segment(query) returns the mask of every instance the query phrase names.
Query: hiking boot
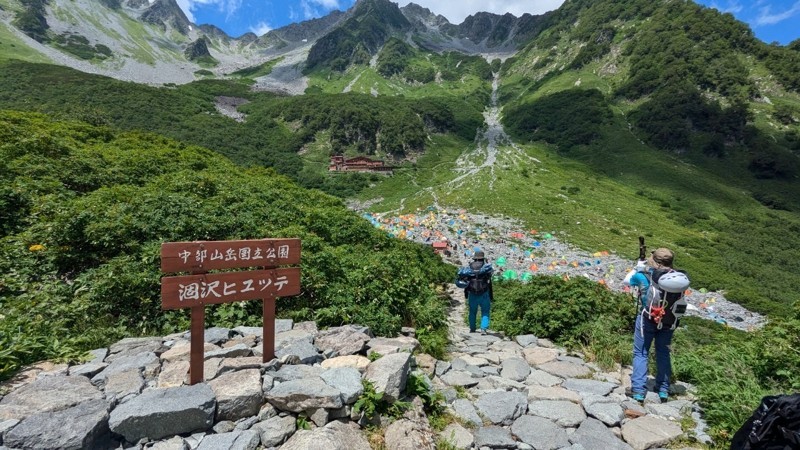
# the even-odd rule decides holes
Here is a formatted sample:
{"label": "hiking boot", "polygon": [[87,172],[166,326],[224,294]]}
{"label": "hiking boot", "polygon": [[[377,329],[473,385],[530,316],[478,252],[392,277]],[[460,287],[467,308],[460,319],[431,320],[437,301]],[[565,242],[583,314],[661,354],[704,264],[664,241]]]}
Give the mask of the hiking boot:
{"label": "hiking boot", "polygon": [[482,335],[486,335],[487,333],[487,329],[483,328],[480,330],[480,334]]}
{"label": "hiking boot", "polygon": [[469,331],[470,333],[474,333],[477,331],[474,329],[470,329]]}
{"label": "hiking boot", "polygon": [[632,399],[640,403],[642,403],[645,401],[645,397],[646,397],[644,393],[635,393],[633,394],[632,395]]}
{"label": "hiking boot", "polygon": [[658,394],[661,402],[664,403],[668,401],[669,396],[668,392],[662,391]]}

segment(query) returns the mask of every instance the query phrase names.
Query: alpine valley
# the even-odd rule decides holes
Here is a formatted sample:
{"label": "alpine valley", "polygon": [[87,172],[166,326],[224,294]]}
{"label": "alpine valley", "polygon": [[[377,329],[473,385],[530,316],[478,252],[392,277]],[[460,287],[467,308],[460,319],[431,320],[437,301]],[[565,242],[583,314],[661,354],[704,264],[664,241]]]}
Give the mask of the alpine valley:
{"label": "alpine valley", "polygon": [[[315,321],[322,327],[359,323],[386,337],[413,325],[424,352],[443,358],[448,344],[446,283],[452,282],[456,270],[424,245],[391,237],[362,218],[364,212],[401,216],[448,210],[516,221],[525,230],[546,230],[556,239],[586,251],[605,250],[633,262],[638,254],[638,236],[645,236],[649,246],[673,248],[677,265],[690,273],[692,288],[716,292],[769,320],[763,328],[744,331],[689,317],[674,338],[675,378],[694,384],[715,447],[724,448],[764,395],[800,390],[800,271],[795,271],[800,235],[800,38],[785,46],[764,43],[736,18],[685,0],[566,0],[559,9],[540,16],[478,13],[457,25],[413,3],[401,8],[387,0],[358,0],[350,10],[255,35],[229,36],[215,26],[192,24],[173,0],[0,0],[0,378],[12,377],[22,366],[45,359],[78,361],[88,351],[125,337],[163,335],[188,329],[188,313],[160,310],[159,248],[162,242],[299,236],[303,244],[302,295],[278,303],[279,317]],[[630,294],[599,292],[591,280],[538,276],[534,282],[505,281],[497,284],[493,329],[548,338],[606,366],[630,364],[632,323],[619,317],[621,309],[590,310],[599,298],[630,307]],[[239,303],[206,308],[207,325],[231,327],[260,324],[261,304]],[[391,167],[391,173],[329,171],[332,155],[378,159]]]}

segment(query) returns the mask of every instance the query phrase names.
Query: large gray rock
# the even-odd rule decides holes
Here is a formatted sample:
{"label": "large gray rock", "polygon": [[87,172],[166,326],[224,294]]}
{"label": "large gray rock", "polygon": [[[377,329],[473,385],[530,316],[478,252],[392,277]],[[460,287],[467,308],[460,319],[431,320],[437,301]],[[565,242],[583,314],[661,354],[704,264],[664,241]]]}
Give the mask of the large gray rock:
{"label": "large gray rock", "polygon": [[66,409],[35,414],[26,418],[7,433],[3,439],[3,445],[13,448],[40,449],[76,449],[98,448],[109,443],[110,437],[108,424],[110,404],[104,400],[95,399],[83,402]]}
{"label": "large gray rock", "polygon": [[236,430],[231,432],[209,435],[204,437],[200,444],[195,450],[217,450],[221,449],[232,450],[255,450],[259,444],[259,436],[257,432],[249,430],[245,431]]}
{"label": "large gray rock", "polygon": [[539,400],[568,400],[578,404],[582,401],[582,397],[576,392],[568,390],[558,386],[547,387],[536,385],[532,385],[528,387],[528,399],[532,401]]}
{"label": "large gray rock", "polygon": [[512,424],[511,429],[512,434],[525,443],[532,446],[538,450],[548,450],[557,449],[568,446],[570,444],[565,430],[553,422],[545,418],[527,415],[520,417]]}
{"label": "large gray rock", "polygon": [[352,423],[347,423],[334,421],[324,427],[320,427],[313,430],[300,430],[293,435],[281,448],[281,450],[308,450],[331,449],[356,450],[371,450],[369,443],[362,433],[358,426]]}
{"label": "large gray rock", "polygon": [[261,372],[257,368],[225,373],[208,383],[214,392],[217,400],[216,421],[228,420],[233,421],[252,416],[257,414],[263,401]]}
{"label": "large gray rock", "polygon": [[578,425],[586,419],[585,413],[581,405],[566,401],[537,400],[529,403],[528,410],[529,414],[546,418],[554,421],[558,424],[564,427],[574,427]]}
{"label": "large gray rock", "polygon": [[624,440],[636,450],[643,450],[654,447],[662,446],[681,436],[682,432],[680,425],[671,421],[657,418],[650,416],[645,416],[626,422],[622,427],[622,435]]}
{"label": "large gray rock", "polygon": [[321,357],[319,351],[315,345],[305,340],[293,340],[291,341],[286,341],[275,347],[275,356],[280,359],[292,356],[296,356],[301,364],[315,364]]}
{"label": "large gray rock", "polygon": [[247,357],[253,355],[253,349],[245,344],[238,344],[231,347],[221,348],[217,350],[212,351],[204,353],[204,359],[207,360],[214,358],[228,358]]}
{"label": "large gray rock", "polygon": [[98,400],[103,398],[103,394],[85,377],[53,376],[46,376],[38,379],[8,394],[0,400],[0,419],[15,419],[20,420],[32,414],[51,411],[55,411],[67,408],[88,400]]}
{"label": "large gray rock", "polygon": [[361,327],[349,325],[344,326],[329,328],[318,333],[314,344],[323,352],[332,351],[341,356],[360,353],[364,348],[370,337],[362,331]]}
{"label": "large gray rock", "polygon": [[463,421],[468,425],[481,426],[483,422],[472,402],[465,399],[456,399],[452,405],[455,416]]}
{"label": "large gray rock", "polygon": [[[219,345],[226,341],[230,339],[233,334],[232,330],[228,328],[216,327],[204,329],[204,341],[210,343]],[[189,334],[189,339],[191,339],[191,331]]]}
{"label": "large gray rock", "polygon": [[443,431],[439,433],[439,439],[448,443],[457,450],[470,450],[472,447],[474,442],[474,438],[471,432],[458,423],[455,422],[448,425]]}
{"label": "large gray rock", "polygon": [[406,336],[399,336],[395,338],[377,337],[367,342],[368,354],[374,352],[382,355],[386,355],[401,352],[407,352],[411,353],[420,347],[419,341],[414,338]]}
{"label": "large gray rock", "polygon": [[146,391],[131,400],[116,407],[110,414],[109,424],[111,431],[122,436],[129,442],[135,442],[142,438],[158,439],[178,434],[209,430],[213,424],[216,401],[212,390],[208,385],[200,383],[196,385]]}
{"label": "large gray rock", "polygon": [[419,397],[415,397],[412,403],[412,408],[405,412],[403,418],[392,423],[386,428],[384,435],[387,450],[435,450],[435,437],[424,412],[422,401]]}
{"label": "large gray rock", "polygon": [[84,376],[88,378],[91,378],[104,369],[108,366],[108,363],[100,362],[90,362],[85,364],[73,366],[69,368],[69,376]]}
{"label": "large gray rock", "polygon": [[271,372],[266,372],[273,377],[275,381],[283,382],[307,378],[312,378],[320,376],[325,371],[321,368],[316,366],[300,365],[283,365],[280,369],[273,373]]}
{"label": "large gray rock", "polygon": [[584,399],[583,404],[585,410],[588,415],[599,420],[609,427],[618,426],[625,417],[624,411],[620,403],[613,399],[607,397],[589,396]]}
{"label": "large gray rock", "polygon": [[528,385],[538,385],[548,387],[559,385],[563,382],[563,379],[549,373],[536,369],[538,370],[532,370],[531,374],[526,378],[525,383]]}
{"label": "large gray rock", "polygon": [[502,390],[509,391],[514,390],[521,391],[526,389],[525,385],[516,381],[495,375],[490,375],[480,379],[475,389],[484,390]]}
{"label": "large gray rock", "polygon": [[527,335],[520,335],[515,337],[514,339],[520,346],[524,348],[533,346],[534,348],[538,343],[538,338],[534,335],[529,334]]}
{"label": "large gray rock", "polygon": [[606,396],[614,389],[618,386],[613,383],[588,379],[581,379],[569,378],[562,383],[562,387],[581,393],[583,395],[591,394],[592,395]]}
{"label": "large gray rock", "polygon": [[162,337],[145,337],[143,338],[125,338],[112,345],[109,349],[109,354],[105,357],[105,362],[111,363],[121,358],[133,356],[143,353],[147,353],[151,352],[156,354],[160,354],[168,349],[163,343]]}
{"label": "large gray rock", "polygon": [[108,376],[104,389],[107,397],[120,399],[128,395],[140,393],[144,387],[145,382],[139,370],[137,369],[131,369],[131,370],[115,373]]}
{"label": "large gray rock", "polygon": [[449,386],[460,386],[466,388],[475,386],[479,383],[480,379],[473,376],[470,372],[451,370],[440,377],[441,381]]}
{"label": "large gray rock", "polygon": [[123,356],[113,360],[111,364],[92,378],[92,382],[97,383],[104,383],[108,376],[114,374],[134,369],[141,371],[146,378],[154,376],[157,374],[160,368],[160,359],[154,352],[146,352],[127,356]]}
{"label": "large gray rock", "polygon": [[585,377],[591,374],[591,369],[582,364],[578,364],[568,361],[560,361],[558,360],[545,363],[538,366],[541,370],[562,378],[580,378]]}
{"label": "large gray rock", "polygon": [[157,387],[160,388],[176,387],[189,383],[189,377],[190,361],[175,361],[173,362],[165,362],[158,376],[157,383]]}
{"label": "large gray rock", "polygon": [[342,399],[345,404],[353,404],[363,392],[363,386],[361,380],[361,374],[357,369],[349,367],[341,367],[327,370],[320,375],[325,383],[339,390],[342,395]]}
{"label": "large gray rock", "polygon": [[313,343],[315,334],[304,330],[298,329],[294,329],[281,332],[276,332],[275,339],[275,344],[276,348],[282,346],[286,345],[292,342],[299,341],[304,341],[309,343]]}
{"label": "large gray rock", "polygon": [[602,423],[596,419],[588,418],[580,426],[569,438],[570,442],[580,445],[587,449],[631,450],[630,446],[621,440],[608,428]]}
{"label": "large gray rock", "polygon": [[5,420],[0,420],[0,446],[3,442],[3,439],[5,434],[14,427],[20,423],[20,420],[14,419],[9,419]]}
{"label": "large gray rock", "polygon": [[189,446],[183,438],[179,436],[175,436],[170,439],[159,441],[153,443],[148,447],[148,450],[189,450]]}
{"label": "large gray rock", "polygon": [[[182,341],[177,343],[168,350],[162,353],[159,357],[164,361],[168,362],[181,361],[189,361],[190,358],[191,346],[190,342],[186,341]],[[205,354],[219,350],[219,346],[204,341],[203,346],[203,354]]]}
{"label": "large gray rock", "polygon": [[259,434],[261,445],[267,448],[279,446],[287,440],[296,430],[296,419],[291,414],[283,417],[277,416],[273,417],[261,422],[256,423],[251,429]]}
{"label": "large gray rock", "polygon": [[525,380],[531,374],[531,367],[523,358],[510,358],[504,360],[502,363],[502,368],[500,373],[501,377],[520,382]]}
{"label": "large gray rock", "polygon": [[386,355],[371,363],[367,368],[364,378],[370,381],[374,386],[377,393],[384,393],[384,400],[391,402],[397,401],[405,389],[406,383],[410,369],[411,354],[403,352]]}
{"label": "large gray rock", "polygon": [[549,348],[539,347],[531,347],[523,349],[523,355],[528,363],[533,366],[538,366],[545,363],[556,360],[559,355],[558,350]]}
{"label": "large gray rock", "polygon": [[494,424],[509,425],[517,418],[526,412],[528,404],[527,394],[523,392],[496,391],[485,394],[479,398],[475,405],[479,413]]}
{"label": "large gray rock", "polygon": [[320,377],[296,380],[284,382],[274,387],[266,393],[267,401],[278,409],[285,411],[289,411],[298,413],[313,408],[322,408],[335,409],[343,406],[342,396],[339,390],[328,385]]}
{"label": "large gray rock", "polygon": [[480,427],[475,431],[475,445],[477,448],[488,447],[492,449],[513,449],[517,447],[517,444],[508,429],[496,426]]}

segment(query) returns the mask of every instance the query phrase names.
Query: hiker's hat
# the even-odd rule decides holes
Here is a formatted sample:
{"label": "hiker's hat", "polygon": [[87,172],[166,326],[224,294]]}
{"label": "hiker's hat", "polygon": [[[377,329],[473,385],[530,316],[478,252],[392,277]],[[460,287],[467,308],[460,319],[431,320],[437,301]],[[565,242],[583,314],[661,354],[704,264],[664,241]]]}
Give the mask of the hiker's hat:
{"label": "hiker's hat", "polygon": [[484,252],[479,250],[474,253],[473,259],[476,260],[483,260],[485,259],[485,255]]}
{"label": "hiker's hat", "polygon": [[654,268],[665,267],[672,267],[674,255],[672,251],[666,248],[658,248],[652,252],[650,257],[648,257],[647,262],[649,266]]}

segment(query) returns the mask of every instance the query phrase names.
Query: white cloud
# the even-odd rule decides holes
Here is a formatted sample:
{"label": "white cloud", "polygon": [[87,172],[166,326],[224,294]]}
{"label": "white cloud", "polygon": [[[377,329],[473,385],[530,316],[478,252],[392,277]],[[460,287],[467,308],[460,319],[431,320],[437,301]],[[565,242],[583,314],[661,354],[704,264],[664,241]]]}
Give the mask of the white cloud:
{"label": "white cloud", "polygon": [[767,25],[773,25],[793,17],[800,14],[800,0],[797,0],[791,7],[791,8],[785,11],[777,13],[772,13],[770,5],[761,9],[759,15],[755,20],[754,24],[758,26]]}
{"label": "white cloud", "polygon": [[744,7],[739,1],[735,0],[729,0],[725,6],[720,5],[716,2],[712,2],[709,6],[716,9],[723,13],[728,13],[737,14],[743,11]]}
{"label": "white cloud", "polygon": [[215,6],[226,15],[226,21],[235,17],[241,7],[242,0],[176,0],[179,6],[191,22],[195,22],[193,11],[202,6]]}
{"label": "white cloud", "polygon": [[257,24],[258,25],[252,26],[250,26],[250,30],[258,36],[261,36],[272,30],[272,27],[271,27],[266,23],[262,21]]}
{"label": "white cloud", "polygon": [[318,5],[323,8],[327,10],[338,9],[340,8],[340,2],[337,0],[310,0],[310,2]]}
{"label": "white cloud", "polygon": [[434,13],[445,16],[452,24],[461,24],[467,16],[480,12],[488,12],[498,14],[510,13],[518,17],[526,13],[537,15],[556,9],[563,4],[564,0],[401,0],[397,2],[401,7],[413,2],[430,10]]}

